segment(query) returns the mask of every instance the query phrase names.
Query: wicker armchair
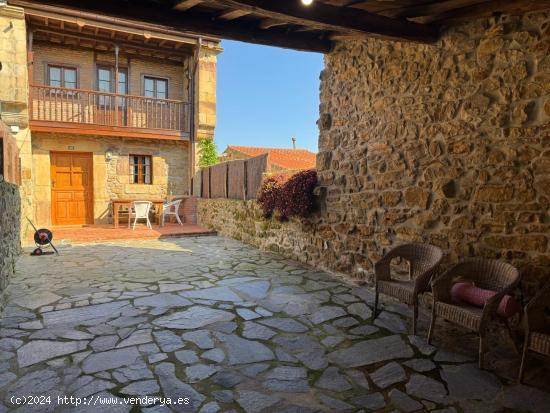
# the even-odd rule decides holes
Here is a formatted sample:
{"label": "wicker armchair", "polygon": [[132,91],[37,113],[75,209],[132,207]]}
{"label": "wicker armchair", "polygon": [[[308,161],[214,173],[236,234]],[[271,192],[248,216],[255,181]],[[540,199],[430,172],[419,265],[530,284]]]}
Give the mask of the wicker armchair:
{"label": "wicker armchair", "polygon": [[529,351],[546,356],[550,356],[550,281],[534,296],[524,309],[526,327],[525,338],[519,374],[519,381],[523,382],[526,359]]}
{"label": "wicker armchair", "polygon": [[[483,361],[486,348],[486,337],[487,325],[495,315],[503,296],[512,292],[518,284],[520,279],[518,270],[510,264],[496,260],[480,258],[474,258],[459,263],[437,278],[432,281],[433,300],[432,317],[428,337],[428,343],[431,343],[434,331],[436,317],[440,317],[479,334],[479,367],[483,369]],[[451,288],[454,281],[470,280],[478,287],[498,292],[481,308],[464,303],[456,303],[451,298]]]}
{"label": "wicker armchair", "polygon": [[[382,259],[375,264],[375,298],[374,319],[378,314],[378,306],[379,294],[382,293],[393,297],[409,305],[413,306],[414,313],[413,318],[413,334],[416,334],[416,330],[418,313],[418,295],[424,292],[428,289],[431,278],[436,272],[443,257],[443,252],[439,248],[428,244],[412,243],[398,246],[389,251]],[[391,259],[401,257],[409,262],[409,280],[399,280],[391,277],[390,268]]]}

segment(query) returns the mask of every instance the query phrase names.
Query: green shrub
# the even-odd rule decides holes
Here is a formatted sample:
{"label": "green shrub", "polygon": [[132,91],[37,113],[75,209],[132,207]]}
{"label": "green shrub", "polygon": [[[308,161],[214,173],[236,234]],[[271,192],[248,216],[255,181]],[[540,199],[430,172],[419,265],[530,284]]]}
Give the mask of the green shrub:
{"label": "green shrub", "polygon": [[199,153],[199,159],[198,164],[200,168],[207,167],[218,163],[217,147],[216,146],[213,139],[208,138],[204,139],[198,141]]}

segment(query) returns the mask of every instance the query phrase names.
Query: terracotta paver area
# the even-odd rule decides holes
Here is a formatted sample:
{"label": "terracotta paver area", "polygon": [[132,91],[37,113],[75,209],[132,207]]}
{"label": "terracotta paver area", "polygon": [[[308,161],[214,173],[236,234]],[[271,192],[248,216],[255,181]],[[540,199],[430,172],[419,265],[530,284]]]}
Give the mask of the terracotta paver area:
{"label": "terracotta paver area", "polygon": [[[152,239],[158,239],[166,237],[196,236],[201,235],[211,235],[216,233],[197,224],[184,223],[183,225],[167,223],[164,227],[153,224],[153,229],[149,229],[143,224],[137,224],[135,230],[128,229],[126,224],[121,224],[118,229],[110,225],[77,226],[67,227],[55,227],[51,228],[54,238],[54,244],[61,243],[78,243],[119,240]],[[27,242],[30,245],[32,241],[33,232]]]}
{"label": "terracotta paver area", "polygon": [[[219,236],[155,240],[136,240],[61,247],[61,256],[21,257],[6,294],[6,305],[0,327],[1,411],[148,412],[379,412],[550,412],[550,394],[536,388],[506,383],[491,372],[478,370],[471,353],[459,354],[427,344],[423,337],[407,335],[409,309],[387,300],[378,319],[372,320],[373,290],[349,284],[337,277]],[[124,397],[148,396],[170,397],[172,403],[187,397],[190,404],[143,406],[127,406]],[[12,402],[31,395],[50,396],[51,405],[15,406]],[[81,406],[58,405],[58,395],[80,397]]]}

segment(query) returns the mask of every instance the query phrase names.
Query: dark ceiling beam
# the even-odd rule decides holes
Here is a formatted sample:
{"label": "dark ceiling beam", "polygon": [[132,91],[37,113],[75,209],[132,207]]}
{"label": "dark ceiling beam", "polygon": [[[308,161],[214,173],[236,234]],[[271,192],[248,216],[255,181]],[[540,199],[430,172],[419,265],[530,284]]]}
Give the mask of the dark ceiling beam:
{"label": "dark ceiling beam", "polygon": [[297,0],[208,0],[208,2],[232,8],[251,11],[252,13],[294,24],[314,27],[320,30],[353,33],[369,36],[373,34],[390,38],[430,43],[436,41],[440,35],[437,27],[404,20],[398,20],[346,7],[331,6],[320,2],[315,2],[311,5],[306,7]]}
{"label": "dark ceiling beam", "polygon": [[353,3],[347,4],[350,7],[366,11],[377,14],[387,15],[391,15],[393,10],[398,10],[404,7],[424,4],[437,2],[439,0],[402,0],[396,1],[374,0],[368,0],[364,1],[354,1]]}
{"label": "dark ceiling beam", "polygon": [[399,17],[405,17],[407,18],[423,16],[436,15],[452,11],[454,9],[459,9],[463,7],[466,7],[485,2],[490,2],[493,0],[446,0],[434,3],[422,4],[407,7],[403,7],[395,11],[394,16]]}
{"label": "dark ceiling beam", "polygon": [[472,18],[486,17],[497,13],[516,14],[520,14],[533,11],[542,10],[550,8],[550,0],[494,0],[487,2],[482,2],[473,5],[452,10],[436,15],[425,17],[422,21],[427,23],[436,22],[442,22],[463,21]]}
{"label": "dark ceiling beam", "polygon": [[[314,52],[328,53],[332,47],[332,42],[317,33],[291,33],[286,30],[278,28],[267,30],[262,30],[248,21],[241,24],[237,21],[212,20],[212,14],[191,10],[183,12],[173,9],[172,5],[166,6],[161,3],[154,3],[146,0],[132,1],[130,6],[128,1],[120,0],[99,1],[95,0],[80,0],[77,4],[72,0],[46,0],[39,3],[47,7],[47,5],[80,11],[106,15],[116,18],[136,20],[164,26],[180,32],[185,36],[185,32],[196,35],[200,34],[213,36],[246,42]],[[16,1],[21,5],[25,3],[24,1]]]}

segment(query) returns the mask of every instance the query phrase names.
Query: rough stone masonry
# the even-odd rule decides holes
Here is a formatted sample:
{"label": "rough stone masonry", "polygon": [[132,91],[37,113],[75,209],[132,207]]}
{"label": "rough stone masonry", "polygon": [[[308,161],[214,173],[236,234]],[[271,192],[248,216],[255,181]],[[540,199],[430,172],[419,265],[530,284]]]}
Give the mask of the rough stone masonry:
{"label": "rough stone masonry", "polygon": [[550,10],[519,15],[477,20],[450,28],[434,46],[374,39],[341,43],[327,56],[321,77],[320,132],[317,165],[321,186],[320,212],[308,220],[281,224],[262,220],[256,207],[251,202],[200,200],[200,222],[226,234],[267,249],[276,249],[287,256],[362,278],[371,275],[373,263],[391,246],[407,241],[424,241],[440,246],[447,252],[447,264],[468,256],[494,257],[508,260],[520,268],[524,276],[526,293],[530,293],[550,270],[550,53]]}
{"label": "rough stone masonry", "polygon": [[[0,291],[4,290],[10,278],[14,273],[16,259],[20,251],[20,197],[18,187],[3,181],[3,177],[0,173]],[[0,306],[4,303],[0,300]]]}

